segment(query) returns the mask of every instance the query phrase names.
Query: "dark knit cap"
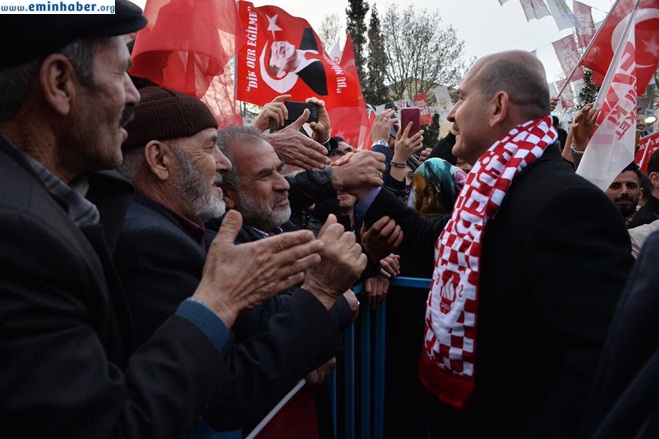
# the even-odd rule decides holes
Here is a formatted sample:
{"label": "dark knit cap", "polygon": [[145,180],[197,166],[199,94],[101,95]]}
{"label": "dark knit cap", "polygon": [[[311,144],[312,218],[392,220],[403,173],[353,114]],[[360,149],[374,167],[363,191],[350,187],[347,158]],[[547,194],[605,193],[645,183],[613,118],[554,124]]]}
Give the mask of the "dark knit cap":
{"label": "dark knit cap", "polygon": [[123,143],[122,148],[126,149],[137,146],[143,146],[153,140],[166,140],[193,136],[203,130],[210,128],[218,128],[217,121],[205,103],[199,99],[183,93],[156,86],[148,86],[139,90],[141,97],[140,103],[135,107],[135,118],[125,126],[128,134],[127,140]]}
{"label": "dark knit cap", "polygon": [[[0,39],[6,42],[14,41],[4,45],[0,57],[0,69],[15,66],[54,53],[78,39],[100,37],[120,36],[134,32],[146,26],[147,21],[139,7],[127,0],[115,0],[115,9],[113,14],[0,14]],[[72,8],[78,4],[71,3]]]}

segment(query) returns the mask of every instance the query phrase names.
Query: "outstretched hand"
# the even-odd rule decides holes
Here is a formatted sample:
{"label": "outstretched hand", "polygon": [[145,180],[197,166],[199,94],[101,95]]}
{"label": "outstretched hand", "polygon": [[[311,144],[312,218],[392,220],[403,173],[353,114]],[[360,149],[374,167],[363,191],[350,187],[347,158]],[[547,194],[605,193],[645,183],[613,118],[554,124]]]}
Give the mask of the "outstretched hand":
{"label": "outstretched hand", "polygon": [[324,246],[322,241],[314,239],[313,233],[308,230],[284,233],[254,242],[236,245],[234,241],[242,226],[242,216],[236,210],[229,210],[226,215],[216,237],[211,244],[203,270],[202,278],[192,297],[203,303],[217,314],[228,327],[232,326],[238,313],[243,309],[251,307],[269,299],[279,292],[302,282],[305,271],[319,264]]}
{"label": "outstretched hand", "polygon": [[382,173],[386,168],[384,155],[380,153],[372,151],[361,151],[357,153],[349,153],[332,164],[332,184],[337,191],[344,191],[360,199],[370,190],[374,187],[382,186],[383,182],[382,177]]}
{"label": "outstretched hand", "polygon": [[309,291],[329,309],[333,306],[337,299],[349,289],[359,277],[366,266],[367,258],[361,251],[361,246],[357,244],[354,233],[346,232],[342,225],[338,224],[335,216],[331,213],[319,233],[318,238],[323,242],[322,263],[314,266],[308,270],[304,281],[303,288]]}
{"label": "outstretched hand", "polygon": [[390,219],[387,215],[377,220],[367,231],[365,224],[362,224],[361,233],[361,240],[365,250],[370,260],[379,262],[386,257],[400,246],[403,240],[403,233],[399,225],[396,224],[395,220]]}
{"label": "outstretched hand", "polygon": [[309,171],[319,169],[323,169],[330,164],[330,160],[327,156],[328,151],[324,146],[307,136],[301,133],[300,130],[309,117],[309,110],[305,109],[302,115],[294,122],[285,128],[274,133],[268,133],[265,135],[266,139],[273,147],[281,159],[287,164],[297,166]]}

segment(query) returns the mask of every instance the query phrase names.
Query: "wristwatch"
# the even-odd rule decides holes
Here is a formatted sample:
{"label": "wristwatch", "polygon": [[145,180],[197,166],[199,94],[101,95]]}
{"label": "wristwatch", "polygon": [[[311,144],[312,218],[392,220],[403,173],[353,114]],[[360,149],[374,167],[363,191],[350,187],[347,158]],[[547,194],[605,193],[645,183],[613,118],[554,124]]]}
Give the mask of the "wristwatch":
{"label": "wristwatch", "polygon": [[371,146],[381,145],[380,146],[388,147],[388,143],[386,139],[381,139],[377,141]]}

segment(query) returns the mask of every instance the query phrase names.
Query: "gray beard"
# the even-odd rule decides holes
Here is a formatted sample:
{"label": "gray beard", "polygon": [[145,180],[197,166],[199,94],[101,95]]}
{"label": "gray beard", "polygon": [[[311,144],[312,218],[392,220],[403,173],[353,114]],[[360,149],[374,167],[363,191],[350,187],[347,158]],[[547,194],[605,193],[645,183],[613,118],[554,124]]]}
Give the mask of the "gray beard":
{"label": "gray beard", "polygon": [[175,185],[177,192],[182,200],[186,200],[186,208],[189,214],[195,222],[202,224],[210,219],[222,216],[226,210],[225,200],[215,197],[213,189],[204,178],[199,171],[187,158],[183,151],[176,149],[174,150],[179,162],[177,176],[175,181]]}
{"label": "gray beard", "polygon": [[240,212],[243,217],[244,223],[264,231],[270,231],[282,225],[289,220],[291,213],[290,205],[280,209],[267,209],[260,205],[245,197],[240,193],[239,197],[240,207]]}

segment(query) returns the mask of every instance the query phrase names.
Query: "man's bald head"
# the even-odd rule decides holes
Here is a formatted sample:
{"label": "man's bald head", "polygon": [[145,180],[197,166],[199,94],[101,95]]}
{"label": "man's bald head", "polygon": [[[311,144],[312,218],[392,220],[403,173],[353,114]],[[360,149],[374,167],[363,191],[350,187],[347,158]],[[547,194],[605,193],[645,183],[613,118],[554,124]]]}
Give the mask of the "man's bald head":
{"label": "man's bald head", "polygon": [[527,51],[508,51],[489,55],[480,59],[472,69],[482,94],[486,99],[492,97],[500,91],[505,91],[509,95],[509,100],[517,111],[520,117],[526,120],[545,116],[551,113],[549,91],[543,65],[537,58]]}

